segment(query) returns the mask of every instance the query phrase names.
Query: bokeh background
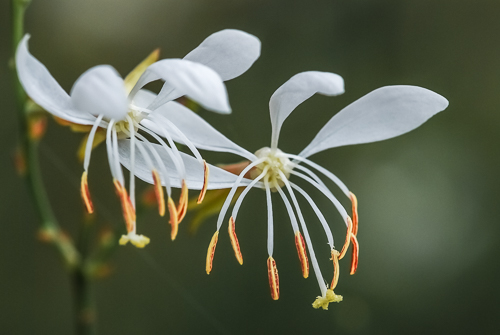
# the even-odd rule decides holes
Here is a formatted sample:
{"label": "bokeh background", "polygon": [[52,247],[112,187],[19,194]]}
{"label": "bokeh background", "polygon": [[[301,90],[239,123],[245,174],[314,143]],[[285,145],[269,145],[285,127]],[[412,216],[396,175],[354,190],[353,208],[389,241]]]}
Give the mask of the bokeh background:
{"label": "bokeh background", "polygon": [[[240,211],[237,228],[245,263],[242,267],[236,263],[227,235],[220,235],[213,271],[208,277],[204,269],[206,249],[215,228],[215,217],[206,221],[194,235],[188,233],[189,217],[183,222],[176,242],[169,241],[169,225],[152,210],[141,217],[138,229],[153,240],[143,251],[130,246],[119,248],[111,262],[111,275],[94,283],[98,309],[98,329],[101,334],[304,334],[321,333],[350,334],[496,334],[500,324],[499,253],[500,145],[500,1],[362,0],[337,1],[259,0],[102,0],[96,1],[34,0],[26,15],[26,31],[31,34],[30,49],[67,91],[82,72],[97,64],[111,64],[124,76],[151,51],[160,46],[163,57],[183,57],[211,33],[226,28],[239,28],[260,37],[263,55],[246,74],[227,83],[234,114],[225,117],[200,110],[202,116],[231,139],[253,152],[270,143],[268,101],[274,90],[297,72],[312,70],[336,72],[345,78],[346,93],[338,98],[315,96],[295,110],[282,129],[280,146],[288,152],[299,152],[334,113],[372,90],[385,85],[410,84],[428,88],[450,99],[450,107],[410,134],[383,142],[333,149],[311,157],[340,177],[358,197],[360,205],[360,265],[355,277],[348,274],[348,257],[343,263],[337,291],[345,300],[325,311],[310,307],[319,290],[314,278],[302,279],[285,207],[275,200],[275,256],[280,274],[281,298],[277,302],[270,300],[266,264],[266,216],[264,191],[251,191]],[[9,69],[10,35],[9,1],[0,1],[0,89],[1,95],[0,164],[0,328],[4,334],[72,334],[72,288],[55,250],[37,240],[37,220],[23,181],[17,177],[11,159],[16,146],[17,126]],[[78,186],[82,168],[74,155],[82,137],[51,121],[40,150],[45,183],[63,228],[73,235],[83,220]],[[93,154],[90,183],[98,207],[95,230],[122,225],[118,201],[114,195],[103,146]],[[327,281],[331,277],[329,251],[319,223],[311,211],[304,207],[317,254]],[[339,245],[345,231],[336,211],[317,193],[314,197],[332,225]],[[213,163],[238,161],[236,156],[206,153]]]}

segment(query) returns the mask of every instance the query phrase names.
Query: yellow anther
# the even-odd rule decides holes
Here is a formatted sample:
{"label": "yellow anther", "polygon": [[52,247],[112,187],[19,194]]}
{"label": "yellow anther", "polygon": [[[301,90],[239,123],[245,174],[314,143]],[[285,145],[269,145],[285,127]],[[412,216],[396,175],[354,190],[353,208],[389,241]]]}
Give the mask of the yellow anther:
{"label": "yellow anther", "polygon": [[359,250],[359,244],[355,235],[351,235],[351,241],[353,246],[352,251],[352,255],[350,273],[351,275],[355,274],[356,271],[358,266]]}
{"label": "yellow anther", "polygon": [[182,185],[181,194],[179,199],[179,203],[177,209],[177,213],[178,217],[177,220],[179,224],[183,219],[186,214],[187,210],[188,198],[188,188],[186,183],[185,180],[182,180]]}
{"label": "yellow anther", "polygon": [[207,251],[206,262],[206,271],[209,275],[212,269],[215,250],[217,244],[219,231],[216,231],[213,236],[211,240]]}
{"label": "yellow anther", "polygon": [[278,271],[276,265],[276,263],[273,257],[269,256],[268,261],[267,259],[268,275],[269,283],[271,296],[273,300],[278,300],[280,295],[279,288],[279,280]]}
{"label": "yellow anther", "polygon": [[91,214],[93,213],[94,207],[93,209],[93,204],[91,199],[89,190],[88,185],[88,175],[87,171],[84,171],[81,178],[81,195],[88,213]]}
{"label": "yellow anther", "polygon": [[171,226],[171,239],[174,241],[178,232],[178,225],[179,223],[177,210],[174,201],[169,197],[167,202],[170,216],[170,218],[169,222]]}
{"label": "yellow anther", "polygon": [[351,191],[350,193],[350,197],[352,204],[352,211],[353,227],[352,232],[356,237],[358,230],[358,219],[359,221],[358,214],[358,203],[357,198]]}
{"label": "yellow anther", "polygon": [[126,223],[127,232],[133,232],[135,229],[136,213],[129,196],[125,188],[121,184],[118,180],[114,179],[113,181],[117,194],[119,197],[121,202],[123,215]]}
{"label": "yellow anther", "polygon": [[301,265],[302,272],[304,278],[308,278],[309,272],[309,266],[305,243],[302,235],[298,230],[295,234],[295,242],[298,255]]}
{"label": "yellow anther", "polygon": [[155,195],[157,200],[158,206],[158,208],[160,216],[164,216],[165,212],[165,208],[164,195],[160,177],[157,171],[152,169],[152,173],[154,184]]}
{"label": "yellow anther", "polygon": [[343,297],[334,293],[332,289],[328,289],[323,297],[322,296],[318,296],[316,300],[312,304],[315,309],[322,308],[325,310],[328,310],[329,303],[334,302],[341,302],[343,299]]}
{"label": "yellow anther", "polygon": [[203,160],[204,168],[204,182],[198,198],[197,203],[198,204],[202,203],[203,200],[205,196],[208,186],[209,171],[209,167],[205,160]]}
{"label": "yellow anther", "polygon": [[352,234],[353,224],[353,223],[350,217],[347,217],[348,225],[345,242],[339,256],[339,259],[342,259],[345,255],[348,249]]}
{"label": "yellow anther", "polygon": [[333,261],[334,271],[332,282],[330,286],[330,289],[333,290],[337,285],[339,277],[339,252],[336,250],[332,249],[331,254],[332,258],[330,259]]}
{"label": "yellow anther", "polygon": [[231,244],[233,248],[235,255],[236,258],[240,264],[241,265],[243,264],[243,260],[238,239],[236,235],[235,228],[235,221],[231,215],[229,222],[229,225],[228,230],[230,238]]}

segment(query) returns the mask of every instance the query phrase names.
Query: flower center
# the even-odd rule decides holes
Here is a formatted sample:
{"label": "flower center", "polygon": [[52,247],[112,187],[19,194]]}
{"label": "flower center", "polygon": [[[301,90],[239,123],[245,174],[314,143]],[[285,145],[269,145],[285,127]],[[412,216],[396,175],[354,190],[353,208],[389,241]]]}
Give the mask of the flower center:
{"label": "flower center", "polygon": [[121,139],[128,138],[130,131],[130,125],[128,119],[129,116],[134,126],[134,133],[137,133],[139,124],[145,117],[144,113],[138,110],[133,109],[129,109],[127,116],[123,120],[115,122],[114,128],[117,132],[118,138]]}
{"label": "flower center", "polygon": [[276,191],[276,187],[284,187],[283,176],[289,179],[291,171],[293,170],[294,165],[284,153],[279,149],[272,149],[268,147],[264,147],[255,152],[256,158],[265,158],[264,162],[257,164],[250,174],[251,178],[255,178],[265,171],[267,172],[263,180],[268,180],[273,191]]}

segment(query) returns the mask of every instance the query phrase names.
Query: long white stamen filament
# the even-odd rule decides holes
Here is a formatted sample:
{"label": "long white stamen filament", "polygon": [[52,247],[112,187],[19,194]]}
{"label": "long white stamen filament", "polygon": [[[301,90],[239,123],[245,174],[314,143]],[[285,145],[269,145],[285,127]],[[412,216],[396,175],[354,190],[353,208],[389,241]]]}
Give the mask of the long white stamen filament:
{"label": "long white stamen filament", "polygon": [[135,130],[134,123],[128,114],[126,118],[129,125],[130,133],[130,139],[131,143],[130,148],[130,159],[131,165],[129,179],[129,194],[131,201],[132,204],[134,208],[136,207],[135,198],[135,173],[134,175],[135,167],[135,145],[136,139],[134,134]]}
{"label": "long white stamen filament", "polygon": [[318,189],[320,191],[333,203],[337,210],[343,218],[346,225],[347,227],[348,225],[348,215],[346,211],[339,201],[326,189],[314,181],[314,180],[307,176],[303,174],[298,172],[292,171],[291,174],[299,177],[307,181],[312,185]]}
{"label": "long white stamen filament", "polygon": [[89,166],[92,148],[94,139],[98,126],[100,123],[104,115],[100,114],[94,123],[90,132],[88,136],[85,150],[84,163],[84,170],[87,171]]}
{"label": "long white stamen filament", "polygon": [[327,287],[324,280],[312,246],[312,242],[309,235],[305,221],[302,214],[297,200],[292,189],[288,180],[282,172],[278,171],[284,183],[287,188],[291,198],[296,210],[304,235],[313,267],[322,295],[325,296],[327,289]]}
{"label": "long white stamen filament", "polygon": [[317,206],[309,195],[301,188],[295,184],[291,182],[290,181],[290,185],[300,193],[304,196],[309,203],[315,213],[322,224],[324,230],[326,235],[327,235],[328,243],[333,250],[334,247],[334,242],[333,235],[329,226],[325,218]]}
{"label": "long white stamen filament", "polygon": [[319,184],[324,187],[327,188],[323,181],[312,171],[309,169],[303,166],[297,164],[297,165],[294,166],[294,170],[295,169],[303,171],[307,174],[312,178]]}
{"label": "long white stamen filament", "polygon": [[[196,158],[202,165],[203,163],[203,159],[201,155],[195,146],[185,135],[178,127],[164,116],[162,115],[156,115],[161,117],[169,126],[181,139],[183,144],[185,144],[190,150]],[[169,142],[170,144],[170,140],[169,138]]]}
{"label": "long white stamen filament", "polygon": [[246,187],[238,198],[233,208],[232,212],[232,216],[234,220],[236,220],[237,214],[242,203],[247,193],[253,188],[255,184],[261,180],[267,173],[269,169],[270,168],[266,166],[262,173],[256,178],[247,186]]}
{"label": "long white stamen filament", "polygon": [[[145,137],[138,133],[136,135],[149,150],[155,159],[159,167],[161,172],[164,177],[162,180],[165,185],[165,187],[167,191],[167,194],[170,198],[171,194],[171,186],[170,181],[166,167],[157,151],[155,149],[152,145]],[[153,163],[152,166],[151,170],[155,169],[154,168]]]}
{"label": "long white stamen filament", "polygon": [[283,201],[285,205],[290,218],[290,220],[294,233],[294,234],[299,231],[299,229],[297,221],[291,205],[288,199],[282,189],[278,186],[276,188],[282,198]]}
{"label": "long white stamen filament", "polygon": [[[186,179],[186,172],[184,163],[177,149],[173,143],[173,142],[169,144],[174,147],[177,153],[174,153],[173,149],[166,144],[157,134],[144,127],[140,125],[137,127],[155,138],[165,150],[174,164],[179,177],[181,180]],[[166,138],[167,133],[162,129],[163,134]]]}
{"label": "long white stamen filament", "polygon": [[232,187],[220,211],[217,223],[217,231],[221,229],[220,228],[222,224],[227,211],[232,199],[233,198],[237,188],[240,186],[240,183],[245,175],[250,169],[268,159],[266,158],[261,158],[251,163],[239,174]]}
{"label": "long white stamen filament", "polygon": [[289,154],[285,154],[287,157],[295,159],[304,162],[317,170],[322,173],[336,184],[343,192],[349,199],[350,197],[350,192],[346,185],[337,177],[332,173],[326,169],[319,165],[313,162],[306,158],[297,155]]}
{"label": "long white stamen filament", "polygon": [[113,126],[112,132],[112,136],[113,158],[115,166],[115,171],[117,175],[118,179],[124,188],[125,183],[124,182],[123,172],[121,168],[119,160],[118,145],[117,133],[116,128],[115,130]]}
{"label": "long white stamen filament", "polygon": [[113,158],[112,139],[111,132],[112,134],[112,129],[114,124],[114,120],[111,120],[108,125],[107,131],[106,134],[106,145],[108,162],[110,167],[110,171],[112,175],[113,179],[117,179],[117,175],[115,171],[114,159]]}
{"label": "long white stamen filament", "polygon": [[271,258],[273,254],[274,239],[273,232],[274,234],[273,227],[273,211],[272,206],[271,193],[269,184],[267,176],[264,180],[266,195],[267,206],[268,216],[268,242],[267,240],[268,254]]}

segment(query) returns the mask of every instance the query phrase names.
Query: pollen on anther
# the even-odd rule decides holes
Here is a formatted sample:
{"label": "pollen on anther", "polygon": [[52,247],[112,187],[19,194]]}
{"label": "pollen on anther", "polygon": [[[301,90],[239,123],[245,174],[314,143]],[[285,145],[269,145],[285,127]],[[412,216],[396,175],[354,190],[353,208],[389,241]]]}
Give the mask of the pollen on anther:
{"label": "pollen on anther", "polygon": [[345,255],[348,249],[352,234],[353,224],[353,223],[350,217],[347,217],[348,225],[345,242],[339,256],[339,259],[342,259]]}
{"label": "pollen on anther", "polygon": [[209,167],[205,160],[203,160],[204,168],[204,182],[198,198],[197,203],[198,204],[202,203],[203,200],[205,196],[208,186],[209,171]]}
{"label": "pollen on anther", "polygon": [[270,255],[267,261],[268,272],[268,276],[270,288],[271,297],[274,301],[279,299],[279,278],[275,260]]}
{"label": "pollen on anther", "polygon": [[81,178],[81,195],[87,210],[89,214],[92,214],[94,210],[93,205],[91,198],[90,193],[88,186],[88,175],[87,171],[84,171]]}
{"label": "pollen on anther", "polygon": [[215,250],[217,244],[219,231],[216,231],[213,236],[211,240],[207,251],[206,262],[206,271],[209,275],[212,269]]}
{"label": "pollen on anther", "polygon": [[337,285],[339,277],[339,252],[336,250],[332,249],[331,254],[331,259],[333,262],[334,272],[332,281],[330,287],[331,290],[334,290]]}
{"label": "pollen on anther", "polygon": [[134,231],[136,218],[135,210],[133,206],[126,190],[121,184],[118,180],[114,179],[113,181],[114,183],[115,189],[119,198],[121,202],[123,215],[126,223],[127,231],[128,232]]}
{"label": "pollen on anther", "polygon": [[359,244],[355,235],[352,235],[351,238],[351,242],[353,247],[352,250],[352,257],[351,262],[350,273],[351,275],[355,274],[358,266],[359,250]]}
{"label": "pollen on anther", "polygon": [[158,204],[158,209],[160,216],[164,216],[165,212],[165,206],[163,189],[162,187],[161,180],[157,171],[156,170],[152,170],[152,175],[153,177],[155,194]]}
{"label": "pollen on anther", "polygon": [[358,203],[357,198],[351,191],[350,193],[350,197],[352,205],[352,214],[353,226],[352,233],[355,235],[357,235],[358,229]]}
{"label": "pollen on anther", "polygon": [[177,221],[180,223],[183,219],[186,214],[187,210],[188,198],[188,188],[186,183],[185,180],[182,180],[182,184],[181,193],[179,199],[179,203],[177,209],[177,214],[178,216]]}
{"label": "pollen on anther", "polygon": [[231,215],[229,222],[229,225],[228,230],[230,238],[231,244],[233,248],[235,255],[236,258],[240,264],[241,266],[243,263],[243,259],[238,239],[235,230],[235,221]]}
{"label": "pollen on anther", "polygon": [[176,236],[178,232],[178,225],[179,223],[177,210],[174,201],[169,197],[167,202],[169,211],[170,218],[169,222],[171,226],[171,237],[172,241],[175,240]]}
{"label": "pollen on anther", "polygon": [[302,235],[298,230],[295,234],[295,242],[297,251],[301,266],[302,272],[304,278],[308,278],[309,272],[309,265],[308,260],[305,243]]}

